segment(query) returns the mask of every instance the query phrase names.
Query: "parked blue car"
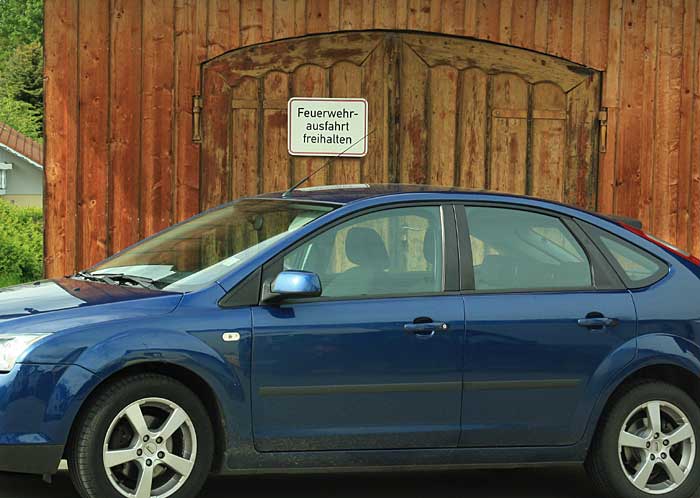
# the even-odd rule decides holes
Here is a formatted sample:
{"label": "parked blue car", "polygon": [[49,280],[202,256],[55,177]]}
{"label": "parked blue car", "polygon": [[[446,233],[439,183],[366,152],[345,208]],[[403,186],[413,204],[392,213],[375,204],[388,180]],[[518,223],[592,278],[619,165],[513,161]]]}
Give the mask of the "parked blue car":
{"label": "parked blue car", "polygon": [[240,200],[207,212],[148,239],[78,275],[0,290],[0,470],[51,475],[64,457],[77,490],[85,498],[194,498],[209,474],[229,474],[455,468],[584,462],[600,491],[616,497],[690,497],[700,485],[699,439],[700,433],[700,261],[626,223],[556,203],[516,196],[430,187],[390,185],[314,187]]}

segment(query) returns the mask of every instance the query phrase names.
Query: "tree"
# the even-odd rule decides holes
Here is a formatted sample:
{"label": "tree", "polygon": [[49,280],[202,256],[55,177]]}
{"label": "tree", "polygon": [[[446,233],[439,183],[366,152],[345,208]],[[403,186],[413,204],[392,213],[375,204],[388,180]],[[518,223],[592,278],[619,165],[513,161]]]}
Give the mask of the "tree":
{"label": "tree", "polygon": [[4,60],[17,46],[42,42],[43,22],[43,0],[0,0],[0,61]]}
{"label": "tree", "polygon": [[17,47],[4,62],[0,70],[0,120],[35,140],[41,140],[43,133],[43,51],[41,46],[37,41]]}

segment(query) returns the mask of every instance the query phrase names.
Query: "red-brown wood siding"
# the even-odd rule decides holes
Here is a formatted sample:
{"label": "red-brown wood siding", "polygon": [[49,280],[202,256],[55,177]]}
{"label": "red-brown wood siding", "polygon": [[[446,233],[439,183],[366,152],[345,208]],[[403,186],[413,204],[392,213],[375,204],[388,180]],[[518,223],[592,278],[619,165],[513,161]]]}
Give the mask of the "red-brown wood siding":
{"label": "red-brown wood siding", "polygon": [[[602,105],[608,108],[607,150],[598,157],[598,210],[640,217],[654,232],[700,254],[700,201],[700,0],[113,0],[104,3],[81,0],[46,0],[46,271],[49,276],[60,275],[88,265],[165,226],[188,217],[226,193],[231,185],[207,186],[215,191],[202,192],[200,174],[200,146],[191,143],[192,95],[200,93],[199,64],[234,48],[272,40],[340,30],[379,29],[413,30],[468,36],[537,50],[603,71]],[[477,148],[461,153],[479,155],[485,138],[472,130],[455,128],[454,134],[467,134]],[[265,150],[280,168],[285,168],[282,129],[279,150]],[[300,159],[288,162],[289,176],[310,166]],[[454,83],[447,75],[436,90],[455,93]],[[552,126],[553,137],[567,132],[544,120],[536,126]],[[480,180],[466,177],[453,179],[466,186]],[[325,84],[344,85],[338,74]],[[275,120],[275,108],[265,113],[266,120]],[[553,105],[537,95],[537,106]],[[537,185],[537,190],[545,193],[553,186]],[[478,78],[477,74],[465,73],[461,78]],[[335,172],[330,180],[345,180]],[[246,120],[244,108],[236,119]],[[280,188],[277,180],[265,187]],[[281,88],[279,98],[287,98]]]}

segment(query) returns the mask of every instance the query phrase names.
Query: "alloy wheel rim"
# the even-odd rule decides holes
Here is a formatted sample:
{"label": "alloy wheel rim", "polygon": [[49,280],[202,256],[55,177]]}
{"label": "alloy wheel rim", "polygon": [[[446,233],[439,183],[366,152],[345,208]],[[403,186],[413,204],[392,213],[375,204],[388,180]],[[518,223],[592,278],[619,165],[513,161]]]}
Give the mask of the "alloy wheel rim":
{"label": "alloy wheel rim", "polygon": [[197,455],[197,439],[194,425],[185,410],[175,403],[166,399],[153,397],[135,401],[122,410],[112,421],[104,439],[102,455],[103,465],[110,482],[116,491],[126,498],[166,498],[179,490],[191,475]]}
{"label": "alloy wheel rim", "polygon": [[668,493],[679,487],[692,471],[695,459],[695,435],[694,430],[687,417],[678,407],[668,402],[656,400],[641,404],[631,412],[623,424],[618,436],[618,454],[622,469],[629,481],[637,488],[647,493],[660,495]]}

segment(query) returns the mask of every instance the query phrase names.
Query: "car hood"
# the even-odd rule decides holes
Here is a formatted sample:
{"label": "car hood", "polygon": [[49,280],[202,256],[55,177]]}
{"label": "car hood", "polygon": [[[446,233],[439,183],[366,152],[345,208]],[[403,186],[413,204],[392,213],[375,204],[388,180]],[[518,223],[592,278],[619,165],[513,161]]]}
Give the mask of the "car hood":
{"label": "car hood", "polygon": [[19,327],[24,328],[30,324],[42,324],[42,331],[49,332],[72,325],[76,325],[151,313],[168,312],[176,307],[183,295],[173,293],[66,278],[43,281],[0,289],[0,333],[14,330]]}

